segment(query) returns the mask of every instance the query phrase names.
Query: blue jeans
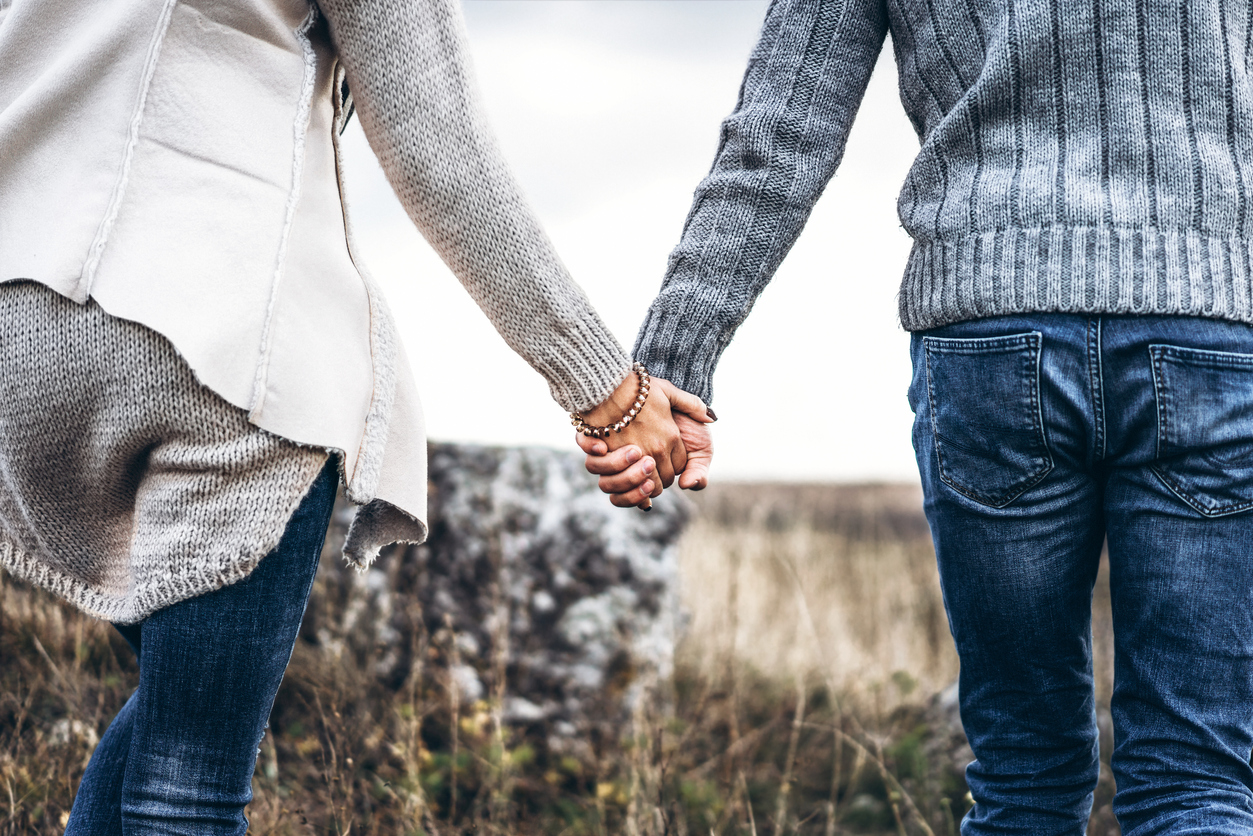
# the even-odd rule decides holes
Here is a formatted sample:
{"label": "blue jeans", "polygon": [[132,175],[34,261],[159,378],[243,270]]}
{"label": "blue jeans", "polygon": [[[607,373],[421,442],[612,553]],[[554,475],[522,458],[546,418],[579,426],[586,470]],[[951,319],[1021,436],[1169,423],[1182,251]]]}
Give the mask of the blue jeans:
{"label": "blue jeans", "polygon": [[266,723],[300,626],[326,532],[338,479],[333,456],[288,523],[280,543],[244,581],[164,608],[138,624],[119,628],[139,656],[140,684],[108,728],[92,756],[76,795],[66,836],[146,836],[150,834],[236,835],[248,830],[243,808],[252,800],[251,779]]}
{"label": "blue jeans", "polygon": [[913,336],[914,439],[950,626],[960,656],[960,714],[976,759],[966,771],[975,805],[962,823],[962,834],[1082,834],[1098,776],[1090,627],[1091,595],[1103,541],[1108,543],[1115,640],[1114,730],[1115,813],[1125,834],[1253,834],[1253,513],[1253,327],[1186,317],[1098,317],[1048,314],[980,319]]}

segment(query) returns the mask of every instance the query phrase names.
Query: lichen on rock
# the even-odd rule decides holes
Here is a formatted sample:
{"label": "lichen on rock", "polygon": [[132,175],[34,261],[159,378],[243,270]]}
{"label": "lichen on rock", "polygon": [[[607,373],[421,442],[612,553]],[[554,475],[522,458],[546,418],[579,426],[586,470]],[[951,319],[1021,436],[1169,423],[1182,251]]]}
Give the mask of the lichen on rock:
{"label": "lichen on rock", "polygon": [[[666,491],[649,514],[613,507],[584,469],[580,455],[541,448],[499,448],[437,443],[430,448],[430,538],[423,546],[391,549],[364,574],[324,558],[318,592],[302,635],[333,653],[352,652],[388,687],[399,687],[411,674],[419,653],[436,660],[461,702],[496,701],[503,721],[543,737],[550,749],[585,755],[587,746],[618,740],[645,683],[666,680],[671,674],[677,614],[677,546],[690,509],[677,490]],[[340,545],[352,512],[343,506],[337,511],[328,540],[328,555]]]}

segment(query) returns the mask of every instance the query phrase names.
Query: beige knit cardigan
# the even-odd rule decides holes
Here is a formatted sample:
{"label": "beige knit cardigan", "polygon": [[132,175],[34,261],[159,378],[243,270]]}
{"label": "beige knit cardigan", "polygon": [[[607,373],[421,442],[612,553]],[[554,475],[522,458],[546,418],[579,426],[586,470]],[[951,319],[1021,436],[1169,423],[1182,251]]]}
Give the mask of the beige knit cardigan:
{"label": "beige knit cardigan", "polygon": [[[603,400],[627,374],[629,360],[561,264],[503,160],[481,110],[468,57],[463,20],[453,0],[226,0],[0,0],[0,280],[31,279],[80,304],[92,300],[108,314],[146,326],[169,340],[202,385],[247,414],[250,423],[282,438],[341,454],[348,497],[407,531],[404,539],[420,539],[425,533],[425,438],[417,396],[386,304],[355,258],[341,194],[338,136],[345,117],[349,89],[369,141],[410,216],[514,349],[547,379],[555,399],[566,410],[584,410]],[[350,555],[362,564],[374,557],[367,547]]]}

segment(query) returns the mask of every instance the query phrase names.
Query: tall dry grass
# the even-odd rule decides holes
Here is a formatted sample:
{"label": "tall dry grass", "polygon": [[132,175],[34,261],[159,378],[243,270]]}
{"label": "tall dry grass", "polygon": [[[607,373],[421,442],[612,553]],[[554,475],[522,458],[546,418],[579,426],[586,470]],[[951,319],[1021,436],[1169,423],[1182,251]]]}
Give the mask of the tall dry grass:
{"label": "tall dry grass", "polygon": [[838,485],[728,484],[712,486],[696,498],[700,509],[683,542],[681,562],[683,600],[690,617],[684,649],[690,662],[707,677],[724,658],[769,679],[787,682],[798,676],[819,681],[865,708],[891,708],[902,700],[939,692],[956,678],[957,660],[949,634],[919,491],[910,485]]}
{"label": "tall dry grass", "polygon": [[[679,652],[679,665],[703,682],[721,682],[731,690],[732,714],[761,687],[780,689],[789,681],[817,687],[840,724],[864,732],[860,742],[885,740],[882,784],[875,792],[855,794],[865,812],[880,810],[879,825],[887,825],[878,793],[886,790],[890,801],[895,768],[904,798],[915,803],[936,833],[948,830],[950,812],[958,820],[966,805],[953,791],[971,754],[960,733],[955,706],[958,663],[949,632],[919,487],[912,485],[826,485],[721,483],[696,496],[699,511],[685,536],[681,553],[682,597],[690,622]],[[1109,708],[1113,678],[1113,637],[1107,563],[1103,555],[1094,591],[1092,629],[1098,724],[1101,737],[1101,773],[1088,830],[1090,836],[1116,836],[1120,831],[1110,808],[1115,786],[1108,762],[1113,742]],[[789,705],[799,714],[805,706],[797,686]],[[904,819],[895,832],[917,826]],[[776,712],[771,722],[777,727],[786,717]],[[902,722],[918,721],[911,733]]]}
{"label": "tall dry grass", "polygon": [[[949,700],[937,697],[957,672],[917,492],[902,486],[720,485],[694,497],[699,511],[681,547],[682,596],[690,616],[672,677],[649,684],[620,740],[603,741],[578,757],[547,751],[541,730],[503,724],[508,662],[502,649],[482,700],[465,705],[448,670],[457,663],[457,638],[447,629],[413,637],[419,651],[402,681],[380,681],[370,661],[307,632],[298,643],[261,749],[249,815],[256,834],[547,834],[632,834],[952,834],[968,803],[961,770],[968,755]],[[0,574],[0,836],[59,834],[90,750],[135,683],[136,671],[128,646],[108,628]],[[1096,631],[1099,695],[1109,704],[1108,592],[1098,585]],[[1113,786],[1105,770],[1090,834],[1118,833],[1107,806]],[[318,581],[310,607],[314,615],[334,598]]]}
{"label": "tall dry grass", "polygon": [[88,618],[50,598],[14,581],[0,570],[0,836],[20,836],[60,832],[68,818],[74,790],[99,736],[134,687],[138,672],[128,645],[107,624]]}

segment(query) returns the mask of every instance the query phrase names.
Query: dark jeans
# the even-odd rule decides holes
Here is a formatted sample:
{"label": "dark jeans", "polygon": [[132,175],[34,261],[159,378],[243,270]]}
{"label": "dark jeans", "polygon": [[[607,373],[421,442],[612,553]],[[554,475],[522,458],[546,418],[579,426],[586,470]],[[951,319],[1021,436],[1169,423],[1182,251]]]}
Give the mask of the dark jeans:
{"label": "dark jeans", "polygon": [[1098,773],[1090,630],[1091,594],[1103,541],[1108,539],[1116,654],[1113,700],[1115,812],[1126,836],[1153,834],[1247,834],[1253,832],[1253,536],[1253,340],[1253,327],[1195,318],[1056,315],[988,318],[938,329],[913,338],[915,442],[950,624],[959,654],[961,717],[976,759],[966,770],[975,805],[962,824],[962,834],[1080,834],[1084,830]]}
{"label": "dark jeans", "polygon": [[118,627],[139,656],[140,684],[109,727],[93,755],[78,790],[66,833],[70,836],[100,836],[154,834],[245,834],[244,807],[252,800],[251,779],[266,723],[300,626],[326,532],[337,483],[336,464],[331,458],[290,520],[280,543],[244,581],[160,610],[139,624]]}

